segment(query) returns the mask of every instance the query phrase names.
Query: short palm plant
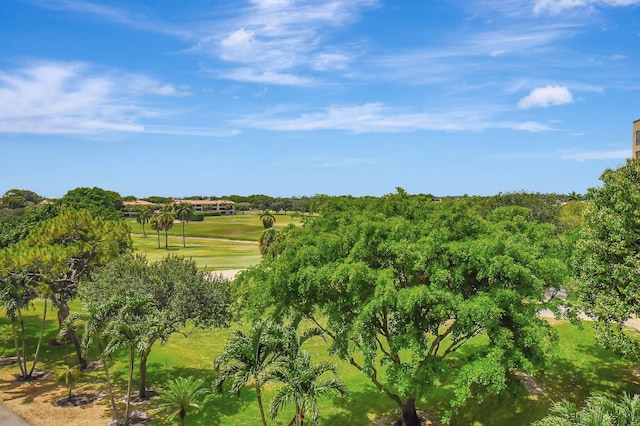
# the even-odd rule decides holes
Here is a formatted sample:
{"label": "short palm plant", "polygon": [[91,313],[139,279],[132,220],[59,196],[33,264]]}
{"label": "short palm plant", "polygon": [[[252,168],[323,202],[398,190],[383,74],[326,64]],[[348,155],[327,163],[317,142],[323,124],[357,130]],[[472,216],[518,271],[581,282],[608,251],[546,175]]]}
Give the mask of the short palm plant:
{"label": "short palm plant", "polygon": [[272,372],[272,378],[282,384],[277,390],[271,402],[270,415],[274,420],[282,409],[290,405],[295,406],[295,416],[289,425],[303,426],[307,416],[311,416],[311,423],[317,426],[320,416],[318,404],[320,399],[336,395],[344,396],[348,394],[347,388],[339,378],[336,364],[325,362],[317,364],[312,364],[310,354],[302,349],[295,358],[284,359]]}
{"label": "short palm plant", "polygon": [[601,395],[592,396],[588,399],[585,407],[579,409],[572,403],[565,401],[556,404],[550,409],[551,413],[547,416],[533,425],[536,426],[589,426],[596,425],[625,426],[640,426],[640,395],[631,396],[626,394],[619,400],[613,400]]}
{"label": "short palm plant", "polygon": [[158,404],[157,413],[167,413],[167,420],[173,421],[177,417],[181,426],[186,425],[185,420],[188,408],[194,411],[199,410],[204,399],[209,390],[204,387],[204,381],[201,379],[196,379],[190,376],[186,378],[179,377],[175,379],[170,379],[166,386],[155,399]]}

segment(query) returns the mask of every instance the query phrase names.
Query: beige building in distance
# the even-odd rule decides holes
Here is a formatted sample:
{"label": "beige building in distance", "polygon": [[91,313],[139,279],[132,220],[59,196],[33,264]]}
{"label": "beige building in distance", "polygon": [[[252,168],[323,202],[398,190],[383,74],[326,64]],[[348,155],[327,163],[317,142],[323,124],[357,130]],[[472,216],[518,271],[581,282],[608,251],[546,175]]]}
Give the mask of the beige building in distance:
{"label": "beige building in distance", "polygon": [[632,147],[633,157],[631,158],[640,158],[640,119],[639,119],[633,122],[633,132]]}

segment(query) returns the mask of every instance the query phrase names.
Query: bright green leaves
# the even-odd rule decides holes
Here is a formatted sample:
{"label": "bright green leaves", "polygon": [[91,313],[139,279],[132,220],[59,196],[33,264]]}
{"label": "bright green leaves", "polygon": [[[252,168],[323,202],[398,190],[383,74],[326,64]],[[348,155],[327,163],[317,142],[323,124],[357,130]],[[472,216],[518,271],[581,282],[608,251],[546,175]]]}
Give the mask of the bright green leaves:
{"label": "bright green leaves", "polygon": [[640,356],[636,343],[630,341],[624,333],[620,332],[619,327],[609,323],[623,324],[630,317],[640,315],[640,161],[630,159],[625,165],[615,170],[608,169],[602,175],[603,187],[589,190],[582,231],[576,243],[575,266],[578,272],[578,279],[574,282],[581,305],[581,309],[604,323],[598,327],[598,336],[601,343],[622,353],[636,357]]}
{"label": "bright green leaves", "polygon": [[[352,362],[396,402],[419,397],[424,390],[450,377],[459,366],[450,356],[478,335],[487,336],[490,346],[476,346],[478,359],[487,359],[487,370],[483,373],[479,364],[458,371],[462,381],[475,391],[499,392],[504,388],[505,376],[511,367],[529,368],[531,360],[545,359],[553,346],[554,336],[547,323],[536,319],[537,311],[543,307],[545,288],[562,286],[567,271],[557,254],[561,252],[554,225],[532,222],[529,210],[517,207],[501,207],[483,218],[468,200],[434,203],[422,197],[411,196],[402,191],[379,199],[368,198],[327,202],[320,216],[307,219],[304,226],[289,231],[278,244],[278,256],[264,258],[260,265],[243,274],[236,283],[243,298],[249,305],[272,306],[276,313],[311,317],[317,321],[333,339],[331,351],[349,361],[353,355],[362,362]],[[472,393],[462,393],[457,398],[465,398]]]}

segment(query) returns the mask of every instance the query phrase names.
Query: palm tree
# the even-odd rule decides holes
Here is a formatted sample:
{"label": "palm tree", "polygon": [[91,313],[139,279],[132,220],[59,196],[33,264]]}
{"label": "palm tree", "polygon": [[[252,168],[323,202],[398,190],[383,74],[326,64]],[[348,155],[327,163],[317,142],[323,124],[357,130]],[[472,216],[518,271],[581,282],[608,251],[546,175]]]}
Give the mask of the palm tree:
{"label": "palm tree", "polygon": [[269,211],[268,210],[264,210],[260,216],[263,226],[266,229],[272,228],[276,221],[276,219],[274,215]]}
{"label": "palm tree", "polygon": [[588,398],[585,407],[579,410],[574,404],[567,401],[555,404],[551,409],[551,414],[539,421],[534,423],[534,426],[581,426],[600,425],[623,426],[636,426],[640,424],[640,395],[631,396],[626,392],[620,401],[614,400],[601,395],[592,396]]}
{"label": "palm tree", "polygon": [[274,228],[268,228],[263,231],[260,237],[259,242],[259,249],[261,254],[263,255],[267,254],[269,247],[275,242],[279,239],[279,231]]}
{"label": "palm tree", "polygon": [[142,225],[143,234],[146,239],[147,236],[145,228],[145,224],[150,220],[153,215],[153,210],[149,207],[142,207],[139,211],[138,215],[136,217],[136,222]]}
{"label": "palm tree", "polygon": [[191,376],[187,378],[179,377],[173,380],[169,380],[166,387],[160,393],[156,399],[158,403],[158,408],[155,412],[168,412],[167,420],[172,420],[178,417],[180,425],[184,426],[187,409],[192,408],[196,410],[200,410],[200,404],[207,393],[207,389],[203,387],[204,382],[201,378],[195,379]]}
{"label": "palm tree", "polygon": [[231,383],[231,391],[238,394],[249,381],[254,381],[261,418],[263,425],[267,425],[261,394],[263,385],[268,381],[270,367],[278,355],[278,350],[281,346],[280,334],[278,327],[261,319],[253,325],[250,331],[246,334],[239,330],[233,331],[225,347],[215,361],[214,366],[220,373],[215,387],[219,390],[228,379]]}
{"label": "palm tree", "polygon": [[175,218],[175,214],[170,211],[165,211],[159,215],[159,219],[161,228],[165,233],[165,249],[168,249],[168,232],[173,226]]}
{"label": "palm tree", "polygon": [[[272,419],[276,418],[281,409],[289,405],[295,405],[295,415],[289,425],[303,426],[306,416],[310,414],[313,426],[318,423],[320,417],[318,402],[321,398],[328,397],[338,394],[345,397],[349,392],[343,382],[339,379],[336,365],[328,362],[323,362],[314,365],[308,352],[301,350],[295,358],[286,358],[275,367],[272,372],[272,378],[280,382],[282,386],[278,388],[271,402],[270,415]],[[331,376],[326,377],[327,373]]]}
{"label": "palm tree", "polygon": [[174,206],[174,211],[177,216],[182,224],[183,247],[186,247],[185,232],[185,222],[188,222],[192,215],[194,210],[193,205],[187,202],[182,202]]}
{"label": "palm tree", "polygon": [[160,219],[160,215],[154,215],[150,220],[150,225],[153,230],[157,231],[158,239],[158,249],[160,249],[160,232],[163,228],[162,229],[162,224]]}

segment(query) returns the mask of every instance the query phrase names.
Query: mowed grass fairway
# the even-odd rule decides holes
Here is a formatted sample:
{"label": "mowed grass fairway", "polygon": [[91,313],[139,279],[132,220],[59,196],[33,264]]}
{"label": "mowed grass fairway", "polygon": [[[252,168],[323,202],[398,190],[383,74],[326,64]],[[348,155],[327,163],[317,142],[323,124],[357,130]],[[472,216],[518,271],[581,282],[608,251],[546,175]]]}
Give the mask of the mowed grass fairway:
{"label": "mowed grass fairway", "polygon": [[[210,270],[245,269],[260,262],[261,257],[258,247],[258,241],[264,229],[258,214],[207,217],[201,222],[191,222],[185,223],[186,247],[183,247],[182,232],[182,223],[176,220],[173,227],[169,232],[169,247],[165,250],[165,237],[164,232],[160,232],[160,249],[158,249],[158,233],[150,229],[149,223],[144,226],[148,237],[143,236],[142,226],[133,219],[127,221],[132,230],[132,237],[135,250],[146,255],[149,260],[157,260],[170,254],[182,256],[193,259],[199,268]],[[275,229],[281,229],[290,224],[299,225],[301,219],[288,215],[276,215]]]}

